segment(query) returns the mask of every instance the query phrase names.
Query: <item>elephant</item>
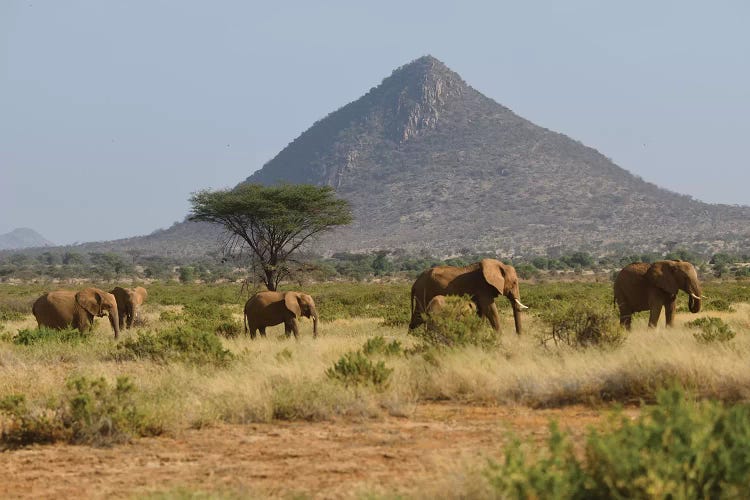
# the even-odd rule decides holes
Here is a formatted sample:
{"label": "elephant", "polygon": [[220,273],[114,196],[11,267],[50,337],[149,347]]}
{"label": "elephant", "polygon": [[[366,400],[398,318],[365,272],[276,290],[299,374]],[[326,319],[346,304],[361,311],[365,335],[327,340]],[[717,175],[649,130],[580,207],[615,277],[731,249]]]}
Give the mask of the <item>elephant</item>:
{"label": "elephant", "polygon": [[617,276],[614,283],[614,302],[619,307],[620,323],[629,330],[631,326],[632,314],[639,311],[650,311],[648,327],[656,327],[663,307],[665,308],[666,326],[672,327],[674,318],[676,297],[679,290],[685,291],[689,296],[689,310],[693,313],[699,312],[701,307],[701,288],[695,267],[689,262],[678,260],[662,260],[651,264],[640,262],[630,264],[622,269]]}
{"label": "elephant", "polygon": [[110,323],[114,332],[115,340],[119,335],[118,308],[115,296],[98,288],[90,287],[80,291],[60,290],[46,293],[38,298],[32,306],[32,311],[38,323],[39,328],[43,326],[56,329],[62,329],[72,327],[84,332],[91,328],[94,316],[103,316],[108,313]]}
{"label": "elephant", "polygon": [[313,298],[310,295],[294,291],[283,292],[269,291],[264,291],[257,293],[246,302],[244,309],[244,318],[245,334],[249,331],[252,339],[256,336],[257,329],[264,338],[266,336],[265,327],[284,323],[286,336],[292,331],[296,340],[299,333],[297,320],[301,315],[313,319],[313,338],[317,337],[318,328],[318,315]]}
{"label": "elephant", "polygon": [[528,308],[520,302],[518,278],[514,267],[494,259],[485,259],[465,267],[439,266],[425,271],[418,276],[411,289],[411,310],[412,314],[409,329],[413,329],[424,323],[422,315],[426,310],[427,305],[437,295],[468,295],[476,306],[478,315],[487,318],[496,332],[500,333],[500,322],[494,299],[501,294],[507,297],[513,309],[516,334],[521,335],[521,310]]}
{"label": "elephant", "polygon": [[119,325],[120,329],[131,328],[135,320],[138,316],[140,307],[147,297],[148,293],[146,289],[140,286],[132,289],[128,288],[123,288],[118,286],[109,292],[115,297],[119,313]]}

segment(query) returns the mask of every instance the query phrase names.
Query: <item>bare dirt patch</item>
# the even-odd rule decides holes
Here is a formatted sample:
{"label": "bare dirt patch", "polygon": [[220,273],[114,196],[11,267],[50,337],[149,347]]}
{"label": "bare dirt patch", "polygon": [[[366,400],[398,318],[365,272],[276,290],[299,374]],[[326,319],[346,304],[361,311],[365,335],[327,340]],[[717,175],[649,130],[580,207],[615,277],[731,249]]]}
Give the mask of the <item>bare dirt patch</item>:
{"label": "bare dirt patch", "polygon": [[387,416],[377,420],[321,422],[278,422],[267,424],[227,425],[181,432],[178,436],[138,439],[129,444],[106,449],[64,445],[36,446],[0,454],[0,467],[4,477],[0,484],[0,496],[19,498],[127,497],[163,493],[203,492],[219,496],[284,497],[306,495],[318,498],[350,498],[368,491],[415,493],[415,486],[459,472],[467,464],[483,464],[486,457],[498,457],[511,432],[540,441],[548,435],[548,420],[555,419],[580,440],[589,426],[603,424],[602,411],[576,406],[562,409],[534,410],[522,407],[482,407],[453,404],[422,404],[409,419]]}

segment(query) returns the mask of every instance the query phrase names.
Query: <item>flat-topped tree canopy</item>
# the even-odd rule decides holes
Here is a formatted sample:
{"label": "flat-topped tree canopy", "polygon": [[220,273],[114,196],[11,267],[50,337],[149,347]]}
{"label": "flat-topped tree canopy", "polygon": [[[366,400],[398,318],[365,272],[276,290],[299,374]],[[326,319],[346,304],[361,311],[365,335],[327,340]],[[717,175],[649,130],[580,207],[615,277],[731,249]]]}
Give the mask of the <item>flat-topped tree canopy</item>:
{"label": "flat-topped tree canopy", "polygon": [[351,223],[353,219],[349,203],[345,200],[337,198],[331,186],[315,186],[307,184],[283,184],[271,186],[264,186],[257,184],[241,184],[235,188],[215,191],[205,190],[194,193],[190,199],[192,207],[189,219],[220,224],[224,229],[222,249],[226,256],[248,249],[261,268],[260,277],[269,290],[276,290],[280,281],[289,275],[288,262],[292,254],[317,235],[334,227]]}

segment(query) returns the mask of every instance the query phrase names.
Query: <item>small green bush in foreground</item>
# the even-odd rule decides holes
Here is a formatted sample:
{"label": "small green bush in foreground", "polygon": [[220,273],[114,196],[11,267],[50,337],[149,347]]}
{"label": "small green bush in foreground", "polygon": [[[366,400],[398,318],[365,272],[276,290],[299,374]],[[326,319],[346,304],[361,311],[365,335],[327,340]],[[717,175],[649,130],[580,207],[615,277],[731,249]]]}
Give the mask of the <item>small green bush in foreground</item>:
{"label": "small green bush in foreground", "polygon": [[543,339],[543,343],[553,340],[557,344],[562,344],[574,347],[588,347],[592,346],[605,347],[617,347],[625,340],[625,331],[620,325],[617,315],[612,307],[596,304],[591,304],[576,302],[551,302],[540,316],[551,328],[551,336]]}
{"label": "small green bush in foreground", "polygon": [[497,334],[491,328],[487,320],[477,315],[475,311],[468,306],[469,302],[467,298],[451,296],[445,298],[445,305],[443,309],[428,316],[423,316],[425,322],[423,326],[414,329],[410,333],[430,346],[447,347],[456,347],[474,345],[485,348],[495,348],[498,344]]}
{"label": "small green bush in foreground", "polygon": [[701,330],[692,334],[697,342],[705,344],[717,342],[726,342],[733,339],[736,335],[729,325],[721,319],[716,317],[704,317],[686,323],[687,327]]}
{"label": "small green bush in foreground", "polygon": [[158,362],[167,362],[171,360],[181,361],[196,364],[212,364],[218,366],[227,366],[234,358],[233,354],[228,350],[224,348],[219,338],[212,333],[178,326],[173,328],[154,333],[143,331],[138,333],[137,338],[128,338],[117,345],[113,358],[119,361],[133,360],[143,358]]}
{"label": "small green bush in foreground", "polygon": [[148,427],[145,417],[137,408],[134,397],[135,389],[127,377],[119,377],[113,388],[104,378],[92,379],[77,377],[69,380],[59,401],[46,408],[35,410],[29,408],[24,395],[13,394],[0,399],[0,449],[16,448],[34,443],[49,443],[61,441],[77,444],[87,444],[100,446],[123,442],[135,435],[158,434],[160,430]]}
{"label": "small green bush in foreground", "polygon": [[28,329],[20,330],[13,339],[14,343],[20,345],[30,345],[48,342],[71,343],[78,343],[87,341],[91,338],[91,334],[81,332],[77,329],[71,328],[60,330],[42,327],[37,329]]}
{"label": "small green bush in foreground", "polygon": [[67,385],[69,391],[64,408],[63,423],[71,430],[70,442],[102,445],[127,441],[133,435],[141,435],[145,429],[144,416],[137,409],[133,398],[134,386],[127,377],[118,377],[115,386],[111,388],[103,377],[91,380],[84,377],[70,379]]}
{"label": "small green bush in foreground", "polygon": [[385,387],[393,370],[394,369],[387,368],[382,360],[374,363],[360,351],[345,353],[334,365],[326,371],[326,375],[332,379],[338,380],[347,385],[371,385],[377,387]]}
{"label": "small green bush in foreground", "polygon": [[25,396],[21,394],[11,394],[0,399],[0,450],[17,448],[34,443],[44,444],[67,439],[70,433],[64,426],[57,412],[53,410],[34,412],[28,408]]}
{"label": "small green bush in foreground", "polygon": [[591,431],[586,441],[583,458],[579,459],[573,448],[570,436],[560,430],[553,423],[546,450],[528,454],[524,446],[517,440],[506,449],[504,463],[491,462],[485,473],[490,484],[500,497],[525,498],[750,498],[750,411],[747,406],[724,407],[715,402],[690,402],[680,389],[660,391],[655,407],[646,408],[635,422],[624,416],[615,419],[620,426],[606,432]]}
{"label": "small green bush in foreground", "polygon": [[394,355],[398,355],[402,353],[402,347],[399,341],[395,340],[387,344],[383,336],[378,335],[367,340],[363,346],[362,351],[365,355],[379,354],[389,356]]}

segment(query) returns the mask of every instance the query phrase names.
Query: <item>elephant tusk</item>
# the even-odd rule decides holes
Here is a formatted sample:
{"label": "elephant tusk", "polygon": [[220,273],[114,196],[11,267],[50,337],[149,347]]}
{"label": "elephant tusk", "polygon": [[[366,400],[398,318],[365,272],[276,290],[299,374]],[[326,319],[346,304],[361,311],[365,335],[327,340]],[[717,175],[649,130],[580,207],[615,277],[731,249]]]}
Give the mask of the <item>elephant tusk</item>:
{"label": "elephant tusk", "polygon": [[693,299],[697,300],[701,300],[701,297],[696,295],[692,293],[690,293],[690,295]]}
{"label": "elephant tusk", "polygon": [[514,299],[515,303],[518,305],[520,309],[528,309],[529,307],[521,303],[519,299]]}

